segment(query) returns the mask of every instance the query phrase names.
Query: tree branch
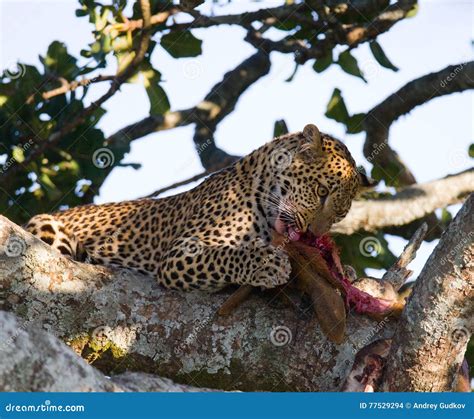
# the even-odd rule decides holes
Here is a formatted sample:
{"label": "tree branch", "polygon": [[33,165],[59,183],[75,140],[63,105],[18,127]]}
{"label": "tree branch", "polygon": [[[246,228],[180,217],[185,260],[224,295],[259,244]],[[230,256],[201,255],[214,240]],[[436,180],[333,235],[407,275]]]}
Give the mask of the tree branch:
{"label": "tree branch", "polygon": [[416,183],[415,178],[408,168],[401,160],[396,152],[388,145],[389,131],[393,122],[416,107],[434,98],[474,88],[474,62],[468,62],[449,66],[438,72],[428,74],[410,82],[372,109],[367,115],[364,122],[364,128],[367,134],[364,146],[364,156],[375,165],[382,167],[396,166],[397,179],[402,186]]}
{"label": "tree branch", "polygon": [[[318,59],[323,57],[338,44],[343,45],[347,45],[353,48],[362,43],[374,39],[379,35],[387,31],[400,20],[404,19],[417,2],[414,0],[400,0],[383,11],[370,22],[362,25],[358,24],[341,25],[336,22],[328,26],[323,39],[316,39],[312,41],[310,47],[303,39],[297,39],[292,36],[287,37],[279,41],[274,41],[263,37],[261,32],[247,25],[248,33],[245,40],[256,48],[268,53],[275,51],[283,53],[294,53],[296,63],[302,64],[311,59]],[[323,21],[320,25],[322,29],[325,24]]]}
{"label": "tree branch", "polygon": [[216,147],[213,136],[218,123],[224,119],[227,115],[233,111],[240,96],[254,83],[269,72],[270,68],[270,59],[265,53],[258,51],[234,69],[228,72],[223,76],[223,80],[215,85],[204,99],[203,104],[206,104],[197,109],[197,118],[195,132],[193,139],[203,166],[208,171],[215,171],[227,166],[238,159],[240,157],[235,156],[231,156]]}
{"label": "tree branch", "polygon": [[211,391],[206,389],[175,384],[170,380],[149,374],[137,373],[126,373],[107,378],[97,370],[89,365],[69,348],[52,335],[42,330],[42,325],[35,325],[33,321],[28,324],[21,321],[10,313],[0,311],[0,391],[29,392],[100,392],[147,391],[172,392]]}
{"label": "tree branch", "polygon": [[347,338],[340,346],[329,342],[314,319],[309,316],[313,309],[294,306],[289,307],[276,304],[274,293],[255,293],[228,317],[217,316],[217,312],[229,295],[227,291],[214,294],[202,292],[180,292],[162,289],[154,279],[123,269],[113,269],[74,262],[64,257],[2,216],[0,222],[0,309],[14,312],[37,329],[47,329],[66,342],[79,354],[109,376],[125,370],[152,372],[182,383],[231,390],[252,390],[333,391],[338,389],[349,370],[353,355],[371,339],[390,337],[393,330],[393,321],[386,319],[379,323],[364,316],[350,315],[347,321]]}
{"label": "tree branch", "polygon": [[452,391],[456,380],[456,374],[460,367],[474,326],[474,271],[473,267],[474,253],[474,194],[471,194],[440,240],[437,246],[427,262],[416,283],[412,294],[397,326],[387,364],[384,387],[388,391],[437,392]]}
{"label": "tree branch", "polygon": [[277,22],[281,22],[290,19],[304,25],[312,26],[316,30],[321,29],[321,23],[312,19],[306,15],[298,13],[308,9],[304,3],[281,5],[273,8],[260,9],[256,11],[237,14],[214,16],[205,16],[194,10],[195,18],[192,22],[186,23],[176,23],[166,28],[175,31],[199,28],[205,28],[220,25],[237,25],[245,27],[256,21],[271,25]]}
{"label": "tree branch", "polygon": [[196,131],[194,139],[198,154],[204,168],[208,171],[215,171],[235,161],[238,157],[229,155],[215,146],[213,135],[217,124],[230,113],[234,110],[235,105],[242,94],[254,83],[270,71],[270,61],[268,56],[260,51],[258,51],[244,61],[234,69],[226,73],[221,81],[215,85],[202,101],[193,108],[168,113],[162,116],[150,116],[126,127],[111,135],[105,142],[110,145],[123,145],[150,133],[187,125],[192,123],[196,124]]}
{"label": "tree branch", "polygon": [[201,179],[211,174],[211,172],[205,171],[203,172],[198,174],[190,178],[177,182],[166,187],[161,188],[148,195],[143,197],[144,198],[151,198],[156,197],[170,190],[175,189],[181,186],[183,186]]}
{"label": "tree branch", "polygon": [[348,214],[341,222],[334,225],[331,232],[349,235],[359,231],[372,232],[393,227],[400,227],[433,213],[437,209],[461,202],[466,196],[474,190],[474,168],[466,171],[437,180],[425,183],[408,186],[391,196],[363,201],[354,201]]}

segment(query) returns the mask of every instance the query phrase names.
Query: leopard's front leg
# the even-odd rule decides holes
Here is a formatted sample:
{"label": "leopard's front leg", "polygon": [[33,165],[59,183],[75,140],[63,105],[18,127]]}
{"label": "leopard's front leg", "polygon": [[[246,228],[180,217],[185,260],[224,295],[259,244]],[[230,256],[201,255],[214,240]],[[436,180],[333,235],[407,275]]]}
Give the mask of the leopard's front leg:
{"label": "leopard's front leg", "polygon": [[272,288],[287,282],[290,276],[291,266],[287,255],[280,249],[270,245],[266,246],[249,245],[239,247],[208,245],[198,239],[179,239],[174,242],[171,250],[164,255],[161,259],[158,277],[159,282],[170,288],[187,289],[191,288],[202,289],[218,289],[230,284],[249,285],[257,287]]}

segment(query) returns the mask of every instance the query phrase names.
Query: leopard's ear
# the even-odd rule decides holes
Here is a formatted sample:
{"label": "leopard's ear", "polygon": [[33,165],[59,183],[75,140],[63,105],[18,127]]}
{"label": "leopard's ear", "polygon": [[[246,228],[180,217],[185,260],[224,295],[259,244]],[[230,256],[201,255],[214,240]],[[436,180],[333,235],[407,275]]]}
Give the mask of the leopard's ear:
{"label": "leopard's ear", "polygon": [[304,148],[307,150],[309,149],[316,156],[322,155],[322,137],[320,132],[318,128],[313,124],[307,124],[303,130],[303,135],[306,141]]}

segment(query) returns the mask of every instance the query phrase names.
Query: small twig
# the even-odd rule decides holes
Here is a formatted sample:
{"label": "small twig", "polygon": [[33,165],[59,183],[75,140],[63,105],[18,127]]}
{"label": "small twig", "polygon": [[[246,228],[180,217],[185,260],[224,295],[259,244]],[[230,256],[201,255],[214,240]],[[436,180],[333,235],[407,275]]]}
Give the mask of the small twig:
{"label": "small twig", "polygon": [[[143,19],[131,20],[127,20],[124,22],[111,25],[105,28],[104,32],[108,32],[114,29],[120,32],[134,31],[138,29],[142,29],[143,25]],[[166,11],[160,12],[150,17],[150,22],[151,26],[160,25],[166,22],[168,18],[172,15],[177,13],[181,11],[178,7],[173,7]]]}
{"label": "small twig", "polygon": [[178,187],[183,186],[196,181],[205,177],[209,175],[211,173],[209,172],[205,171],[185,180],[181,181],[175,183],[157,190],[154,192],[148,195],[143,197],[144,198],[151,198],[156,197],[162,194],[167,191],[174,189]]}
{"label": "small twig", "polygon": [[[63,78],[58,79],[61,83],[61,87],[60,87],[41,93],[42,100],[48,100],[54,97],[70,92],[74,91],[80,87],[86,87],[91,84],[106,81],[114,81],[117,77],[114,75],[100,75],[93,78],[84,78],[80,80],[69,82]],[[34,100],[35,94],[31,94],[26,101],[26,104],[31,105]]]}
{"label": "small twig", "polygon": [[415,258],[416,254],[424,239],[428,230],[428,226],[427,223],[423,223],[417,230],[407,244],[395,263],[389,268],[383,276],[382,280],[391,284],[395,290],[399,290],[401,286],[405,283],[406,279],[413,273],[405,267]]}

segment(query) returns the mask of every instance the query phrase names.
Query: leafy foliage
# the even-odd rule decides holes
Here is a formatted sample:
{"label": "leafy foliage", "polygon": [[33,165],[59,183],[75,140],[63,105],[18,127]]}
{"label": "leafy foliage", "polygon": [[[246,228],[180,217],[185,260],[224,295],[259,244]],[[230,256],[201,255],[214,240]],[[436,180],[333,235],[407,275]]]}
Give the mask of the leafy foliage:
{"label": "leafy foliage", "polygon": [[359,276],[364,276],[366,268],[379,269],[385,269],[392,265],[397,259],[390,250],[382,232],[375,235],[371,234],[354,234],[350,236],[340,235],[335,237],[335,241],[340,250],[342,260],[347,264],[353,267]]}
{"label": "leafy foliage", "polygon": [[363,131],[363,122],[365,118],[365,114],[361,113],[350,115],[349,114],[343,98],[340,89],[336,88],[333,93],[328,103],[326,112],[325,116],[338,122],[343,123],[346,127],[347,133],[354,134]]}
{"label": "leafy foliage", "polygon": [[394,66],[388,58],[379,43],[375,40],[373,40],[373,41],[369,43],[370,48],[374,56],[374,57],[379,64],[384,67],[390,69],[394,71],[399,71],[398,67]]}
{"label": "leafy foliage", "polygon": [[202,41],[193,36],[190,31],[178,31],[174,32],[171,32],[165,35],[161,39],[161,45],[171,56],[175,58],[190,57],[196,57],[202,53],[201,45]]}

